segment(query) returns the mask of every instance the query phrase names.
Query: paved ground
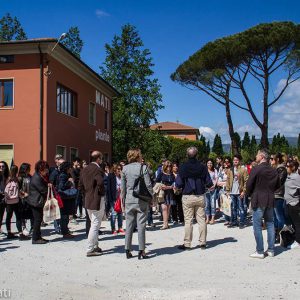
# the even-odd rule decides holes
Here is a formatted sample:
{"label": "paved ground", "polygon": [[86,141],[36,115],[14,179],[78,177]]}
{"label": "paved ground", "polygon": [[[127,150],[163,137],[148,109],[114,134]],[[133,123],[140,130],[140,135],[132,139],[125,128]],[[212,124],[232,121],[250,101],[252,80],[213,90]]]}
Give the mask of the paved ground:
{"label": "paved ground", "polygon": [[[130,260],[126,260],[124,252],[124,237],[107,234],[100,237],[100,246],[105,252],[104,256],[87,258],[85,254],[86,241],[84,231],[84,222],[72,227],[77,237],[72,241],[62,241],[58,235],[50,234],[52,230],[52,224],[43,229],[44,235],[52,241],[46,245],[32,245],[30,241],[24,241],[0,239],[0,292],[4,289],[11,289],[11,299],[147,299],[299,299],[300,291],[300,250],[294,250],[286,251],[278,246],[276,257],[262,260],[251,259],[247,256],[254,250],[254,240],[251,226],[242,230],[225,228],[222,223],[208,226],[208,249],[204,251],[196,248],[190,251],[181,252],[174,246],[182,243],[183,227],[179,226],[166,231],[155,230],[147,232],[148,250],[152,259],[139,261],[136,256]],[[194,224],[194,244],[196,247],[196,237],[198,229]],[[109,230],[108,222],[103,222],[104,230]],[[135,233],[133,242],[137,243],[137,237]]]}

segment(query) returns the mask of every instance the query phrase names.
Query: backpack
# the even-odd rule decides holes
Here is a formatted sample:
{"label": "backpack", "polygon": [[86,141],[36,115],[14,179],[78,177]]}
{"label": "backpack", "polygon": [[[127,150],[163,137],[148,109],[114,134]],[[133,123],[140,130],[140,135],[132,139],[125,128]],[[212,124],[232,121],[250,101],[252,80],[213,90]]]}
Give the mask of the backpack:
{"label": "backpack", "polygon": [[17,181],[12,180],[7,183],[7,184],[4,191],[5,197],[5,202],[8,204],[15,204],[19,202],[19,186]]}

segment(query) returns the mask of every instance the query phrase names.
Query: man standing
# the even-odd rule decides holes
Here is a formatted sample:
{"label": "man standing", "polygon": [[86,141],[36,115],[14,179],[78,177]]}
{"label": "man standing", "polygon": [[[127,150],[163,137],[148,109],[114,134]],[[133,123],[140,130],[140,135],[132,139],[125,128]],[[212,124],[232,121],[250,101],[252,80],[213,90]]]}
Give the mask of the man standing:
{"label": "man standing", "polygon": [[80,182],[79,187],[83,194],[85,198],[85,207],[91,222],[91,225],[88,236],[88,241],[87,256],[97,256],[102,254],[102,250],[98,246],[98,234],[105,209],[105,201],[104,197],[105,193],[104,184],[104,171],[100,167],[102,160],[102,153],[98,151],[93,151],[91,155],[91,163],[87,167],[82,170],[80,178]]}
{"label": "man standing", "polygon": [[213,187],[213,183],[207,169],[208,168],[196,159],[198,152],[197,147],[189,147],[187,150],[188,161],[179,167],[179,173],[176,178],[176,188],[182,188],[182,202],[185,224],[185,229],[184,244],[177,247],[182,250],[190,250],[193,234],[193,218],[195,217],[199,226],[199,242],[201,250],[206,248],[207,226],[205,222],[205,187],[209,188]]}
{"label": "man standing", "polygon": [[274,227],[274,191],[280,187],[280,180],[276,170],[269,165],[269,155],[267,150],[259,150],[256,156],[256,161],[259,165],[252,169],[247,184],[247,193],[251,198],[251,205],[253,209],[253,227],[256,244],[256,252],[250,255],[250,257],[263,259],[265,257],[262,230],[262,220],[264,217],[267,229],[268,249],[266,253],[269,257],[274,257],[275,232]]}
{"label": "man standing", "polygon": [[230,195],[232,202],[232,214],[231,223],[228,227],[230,228],[238,226],[238,222],[237,218],[239,213],[240,218],[239,223],[239,228],[242,229],[246,226],[245,224],[247,209],[245,204],[245,200],[246,184],[249,176],[246,168],[242,167],[240,164],[241,157],[239,155],[235,155],[233,159],[233,168],[229,170],[227,180],[226,186],[226,190]]}

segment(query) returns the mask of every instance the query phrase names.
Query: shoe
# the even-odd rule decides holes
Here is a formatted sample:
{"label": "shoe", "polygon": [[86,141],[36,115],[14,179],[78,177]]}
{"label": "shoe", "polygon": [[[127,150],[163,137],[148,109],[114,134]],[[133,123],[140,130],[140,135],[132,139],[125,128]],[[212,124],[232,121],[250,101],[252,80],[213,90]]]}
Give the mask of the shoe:
{"label": "shoe", "polygon": [[191,250],[191,247],[187,247],[183,244],[184,245],[179,245],[177,248],[180,250]]}
{"label": "shoe", "polygon": [[208,218],[205,222],[207,225],[209,223],[209,219]]}
{"label": "shoe", "polygon": [[50,241],[48,240],[43,238],[41,239],[47,243]]}
{"label": "shoe", "polygon": [[274,251],[268,250],[265,252],[265,256],[274,257],[275,256]]}
{"label": "shoe", "polygon": [[12,233],[7,233],[7,239],[15,239],[19,237],[14,234]]}
{"label": "shoe", "polygon": [[207,247],[207,245],[205,244],[201,245],[199,245],[199,247],[201,250],[205,250]]}
{"label": "shoe", "polygon": [[43,239],[39,239],[37,240],[32,240],[32,244],[45,244],[49,242]]}
{"label": "shoe", "polygon": [[139,250],[138,257],[139,260],[143,259],[147,259],[150,257],[148,256],[147,256],[144,250]]}
{"label": "shoe", "polygon": [[76,219],[72,219],[70,222],[70,223],[75,225],[79,225],[79,223]]}
{"label": "shoe", "polygon": [[255,252],[249,256],[252,258],[256,258],[263,259],[265,258],[265,255],[264,254],[260,254],[256,252]]}
{"label": "shoe", "polygon": [[113,235],[117,235],[119,233],[115,230],[113,230],[112,233]]}
{"label": "shoe", "polygon": [[29,232],[25,227],[22,232],[24,234],[22,235],[28,236],[29,234]]}
{"label": "shoe", "polygon": [[165,230],[170,228],[168,225],[167,226],[163,226],[159,229],[161,230]]}
{"label": "shoe", "polygon": [[173,225],[177,225],[178,223],[178,221],[174,221],[173,224]]}
{"label": "shoe", "polygon": [[0,236],[6,236],[6,235],[1,229],[0,234]]}
{"label": "shoe", "polygon": [[43,221],[42,220],[41,227],[46,227],[48,224]]}
{"label": "shoe", "polygon": [[230,224],[230,222],[226,222],[225,221],[224,226],[229,226]]}
{"label": "shoe", "polygon": [[125,234],[125,230],[121,228],[117,231],[117,232],[124,235]]}
{"label": "shoe", "polygon": [[212,220],[208,223],[211,225],[215,224],[215,220]]}
{"label": "shoe", "polygon": [[290,245],[286,248],[291,249],[295,249],[300,248],[300,244],[298,242],[294,241],[293,244]]}
{"label": "shoe", "polygon": [[240,224],[239,227],[239,229],[243,229],[247,227],[245,224]]}
{"label": "shoe", "polygon": [[233,224],[230,224],[226,227],[230,228],[234,228],[238,226],[236,223],[231,223]]}
{"label": "shoe", "polygon": [[31,237],[28,236],[23,234],[19,234],[19,240],[22,241],[27,240],[31,240]]}
{"label": "shoe", "polygon": [[98,247],[94,248],[93,252],[94,251],[99,253],[103,253],[101,248]]}
{"label": "shoe", "polygon": [[97,256],[101,256],[103,254],[100,252],[98,252],[94,250],[93,251],[87,252],[86,256],[89,257]]}
{"label": "shoe", "polygon": [[126,258],[129,259],[133,257],[133,256],[130,250],[126,250]]}
{"label": "shoe", "polygon": [[73,237],[75,236],[70,233],[63,235],[63,238],[66,239],[70,239],[75,238]]}

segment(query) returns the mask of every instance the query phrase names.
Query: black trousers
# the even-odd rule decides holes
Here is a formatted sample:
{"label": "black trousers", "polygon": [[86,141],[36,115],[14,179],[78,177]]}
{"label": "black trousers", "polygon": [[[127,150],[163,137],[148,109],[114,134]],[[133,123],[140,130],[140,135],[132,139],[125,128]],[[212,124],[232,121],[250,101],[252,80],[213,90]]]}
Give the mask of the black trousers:
{"label": "black trousers", "polygon": [[288,213],[291,219],[295,229],[295,239],[300,245],[300,203],[299,203],[295,206],[287,205],[288,209]]}
{"label": "black trousers", "polygon": [[35,241],[36,241],[42,238],[41,235],[41,225],[43,218],[43,208],[37,207],[32,207],[33,219],[34,220],[33,227],[32,240]]}
{"label": "black trousers", "polygon": [[178,218],[180,223],[181,222],[184,222],[184,218],[182,204],[182,194],[179,195],[176,195],[174,196],[176,201],[176,205],[172,205],[171,208],[171,213],[173,221],[174,221],[178,222]]}
{"label": "black trousers", "polygon": [[0,228],[1,228],[3,220],[5,210],[6,206],[6,202],[5,204],[4,200],[1,199],[0,202]]}
{"label": "black trousers", "polygon": [[16,225],[19,233],[22,232],[21,215],[21,213],[19,203],[15,203],[17,204],[7,204],[6,207],[6,224],[7,232],[11,232],[11,220],[13,213],[15,213],[16,219]]}

